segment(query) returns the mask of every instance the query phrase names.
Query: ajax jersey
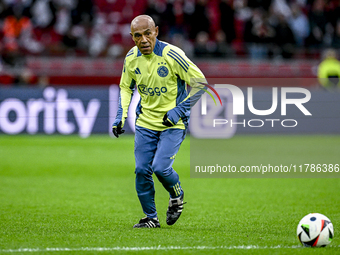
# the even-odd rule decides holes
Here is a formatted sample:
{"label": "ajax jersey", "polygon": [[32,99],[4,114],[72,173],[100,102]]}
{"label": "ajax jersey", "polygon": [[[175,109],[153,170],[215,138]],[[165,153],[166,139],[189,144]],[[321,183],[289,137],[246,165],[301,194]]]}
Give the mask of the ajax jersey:
{"label": "ajax jersey", "polygon": [[[153,53],[149,55],[143,55],[136,46],[131,49],[126,56],[122,73],[120,84],[120,89],[119,108],[116,120],[120,118],[124,123],[132,96],[134,90],[137,89],[141,97],[136,110],[136,125],[147,128],[152,130],[161,131],[168,128],[162,124],[163,116],[170,110],[182,103],[186,103],[188,111],[185,118],[180,119],[178,123],[171,128],[185,129],[187,124],[190,112],[190,100],[194,95],[199,96],[201,90],[204,86],[199,83],[195,82],[196,79],[205,80],[204,76],[197,66],[190,61],[182,50],[175,46],[157,40]],[[194,88],[188,96],[186,84]]]}

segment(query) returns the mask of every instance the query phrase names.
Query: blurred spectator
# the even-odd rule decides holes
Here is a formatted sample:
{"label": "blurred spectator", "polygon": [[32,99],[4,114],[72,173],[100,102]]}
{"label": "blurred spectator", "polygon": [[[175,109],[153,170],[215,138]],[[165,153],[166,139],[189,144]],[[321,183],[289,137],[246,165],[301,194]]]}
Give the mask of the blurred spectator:
{"label": "blurred spectator", "polygon": [[95,24],[91,32],[89,40],[89,47],[88,51],[91,57],[97,57],[104,51],[105,51],[108,45],[108,39],[109,33],[106,33],[107,21],[106,16],[104,15],[98,15],[98,16],[95,21]]}
{"label": "blurred spectator", "polygon": [[275,36],[274,40],[275,44],[279,47],[280,53],[282,57],[287,59],[292,57],[295,49],[295,41],[294,36],[292,31],[288,25],[284,15],[282,15],[282,14],[278,16],[278,24],[275,28]]}
{"label": "blurred spectator", "polygon": [[214,57],[223,58],[229,57],[229,58],[234,56],[234,53],[232,48],[228,42],[225,34],[223,31],[218,31],[216,35],[216,48],[214,52]]}
{"label": "blurred spectator", "polygon": [[194,53],[194,47],[190,41],[186,39],[184,35],[179,33],[175,33],[171,39],[171,43],[176,46],[182,49],[189,58],[192,58]]}
{"label": "blurred spectator", "polygon": [[300,47],[304,46],[305,40],[308,36],[309,34],[309,22],[306,16],[301,10],[300,6],[298,4],[294,3],[291,6],[292,15],[288,18],[288,23],[294,35],[295,41],[297,46]]}
{"label": "blurred spectator", "polygon": [[190,18],[190,24],[191,24],[189,36],[190,39],[195,39],[201,31],[202,32],[207,32],[205,33],[209,35],[210,29],[210,23],[207,12],[208,10],[207,6],[208,2],[207,0],[197,0],[194,11]]}
{"label": "blurred spectator", "polygon": [[147,8],[146,9],[144,13],[149,16],[152,17],[155,22],[156,26],[158,26],[160,31],[159,32],[159,36],[161,37],[165,34],[164,31],[164,30],[166,26],[164,23],[166,22],[163,16],[167,6],[166,5],[165,3],[160,1],[154,0],[148,0]]}
{"label": "blurred spectator", "polygon": [[26,68],[21,69],[19,73],[15,76],[14,85],[15,86],[26,86],[31,85],[35,83],[37,78],[30,69],[25,67]]}
{"label": "blurred spectator", "polygon": [[[57,5],[56,17],[55,30],[61,37],[62,46],[61,51],[76,55],[77,54],[84,55],[88,54],[92,55],[92,53],[98,51],[92,50],[90,54],[89,50],[89,43],[93,41],[92,37],[101,39],[97,35],[97,31],[92,30],[95,17],[93,1],[91,0],[55,0]],[[93,54],[97,56],[97,53]]]}
{"label": "blurred spectator", "polygon": [[340,49],[340,17],[336,23],[334,30],[334,33],[332,41],[332,47],[336,49]]}
{"label": "blurred spectator", "polygon": [[220,17],[221,23],[221,28],[224,33],[224,35],[226,39],[225,41],[230,44],[235,38],[235,29],[234,14],[234,10],[232,6],[232,0],[221,0],[221,1],[219,5],[220,13],[221,19]]}
{"label": "blurred spectator", "polygon": [[76,5],[74,9],[72,9],[71,14],[72,24],[75,25],[80,24],[84,26],[91,26],[94,16],[94,8],[93,1],[91,0],[77,0],[77,1]]}
{"label": "blurred spectator", "polygon": [[310,25],[310,34],[306,41],[307,46],[314,48],[319,48],[324,45],[323,44],[324,38],[326,32],[326,28],[327,20],[324,9],[325,5],[325,4],[324,0],[315,0],[312,6],[312,7],[311,11],[308,16]]}
{"label": "blurred spectator", "polygon": [[12,10],[13,14],[6,17],[4,21],[2,29],[3,37],[4,50],[3,57],[4,62],[12,66],[23,65],[24,61],[23,58],[22,51],[27,51],[31,53],[38,53],[43,50],[43,46],[39,43],[33,39],[33,32],[32,34],[33,27],[29,17],[23,15],[24,12],[26,12],[26,7],[20,3],[13,5]]}
{"label": "blurred spectator", "polygon": [[63,43],[67,48],[74,49],[77,47],[78,43],[78,39],[76,35],[75,36],[75,32],[71,27],[63,37],[62,40]]}
{"label": "blurred spectator", "polygon": [[[201,57],[227,57],[234,56],[231,43],[236,50],[237,54],[249,53],[250,58],[261,59],[271,56],[271,50],[285,58],[293,57],[294,47],[314,49],[306,53],[316,53],[308,56],[317,56],[324,47],[340,48],[340,0],[216,0],[212,1],[204,0],[145,0],[141,1],[131,0],[0,0],[0,50],[5,63],[16,65],[23,63],[23,54],[65,55],[70,53],[79,56],[108,56],[116,58],[124,55],[132,42],[129,34],[132,15],[144,13],[151,16],[160,28],[159,39],[181,44],[181,48],[187,48],[193,55]],[[297,55],[299,57],[303,57],[302,53]]]}
{"label": "blurred spectator", "polygon": [[203,31],[199,32],[196,38],[194,46],[194,56],[200,58],[211,58],[213,57],[224,58],[233,56],[233,51],[229,44],[227,43],[225,33],[221,30],[217,32],[215,41],[209,40],[209,35],[208,33]]}
{"label": "blurred spectator", "polygon": [[8,16],[13,14],[12,9],[11,9],[9,4],[5,1],[4,0],[0,0],[0,20],[3,20]]}
{"label": "blurred spectator", "polygon": [[247,2],[247,6],[253,9],[260,8],[265,9],[263,10],[268,11],[270,6],[272,2],[272,0],[248,0]]}
{"label": "blurred spectator", "polygon": [[[179,34],[186,36],[188,35],[188,31],[191,31],[191,27],[194,27],[192,22],[195,17],[197,13],[194,15],[195,11],[202,11],[195,8],[195,0],[165,0],[167,1],[148,0],[148,4],[145,12],[144,13],[154,18],[156,25],[158,25],[160,30],[159,33],[159,37],[162,39],[169,40],[171,41],[173,37]],[[194,37],[190,38],[194,40]]]}
{"label": "blurred spectator", "polygon": [[54,25],[56,21],[56,8],[53,1],[51,0],[33,0],[30,12],[32,16],[32,21],[35,27],[42,28],[48,28]]}
{"label": "blurred spectator", "polygon": [[207,32],[203,31],[202,31],[197,34],[194,46],[194,56],[197,57],[208,58],[213,57],[216,51],[216,43],[209,40],[209,35]]}
{"label": "blurred spectator", "polygon": [[176,16],[179,15],[183,14],[180,9],[181,9],[180,2],[177,0],[167,0],[167,1],[164,12],[162,14],[161,22],[158,26],[162,27],[160,31],[161,35],[161,38],[164,38],[166,40],[170,40],[172,34],[179,32],[178,30],[177,32],[177,23]]}
{"label": "blurred spectator", "polygon": [[270,8],[271,9],[270,11],[277,15],[277,16],[282,15],[286,18],[287,18],[292,15],[290,14],[292,13],[291,9],[288,5],[286,1],[287,0],[273,0],[271,5]]}
{"label": "blurred spectator", "polygon": [[156,25],[159,25],[161,21],[161,16],[163,12],[164,12],[166,7],[165,3],[155,0],[148,0],[147,2],[147,6],[144,12],[146,16],[147,15],[148,15],[154,19]]}
{"label": "blurred spectator", "polygon": [[250,56],[250,58],[255,59],[262,59],[268,57],[268,47],[273,41],[275,35],[275,31],[273,27],[269,24],[267,14],[262,8],[258,8],[253,10],[251,18],[246,22],[244,32],[244,40],[246,43]]}
{"label": "blurred spectator", "polygon": [[56,22],[54,26],[55,31],[60,35],[64,35],[69,31],[71,24],[71,11],[68,5],[65,5],[61,3],[60,2],[57,6],[56,17]]}
{"label": "blurred spectator", "polygon": [[40,87],[44,88],[48,86],[50,82],[49,80],[50,80],[48,76],[47,75],[43,75],[39,77],[37,77],[37,85]]}
{"label": "blurred spectator", "polygon": [[340,15],[340,0],[327,0],[326,3],[325,9],[327,13],[327,17],[332,26],[335,27],[338,19],[339,19]]}
{"label": "blurred spectator", "polygon": [[319,81],[323,87],[329,89],[337,87],[340,88],[340,63],[336,58],[336,51],[332,49],[330,49],[325,51],[323,60],[320,64],[318,68],[318,77]]}
{"label": "blurred spectator", "polygon": [[15,6],[13,9],[13,15],[10,15],[5,18],[3,28],[4,41],[5,45],[5,49],[9,51],[16,51],[18,50],[20,46],[19,44],[19,40],[22,35],[26,35],[31,32],[32,26],[31,22],[28,17],[22,16],[22,10],[21,6]]}

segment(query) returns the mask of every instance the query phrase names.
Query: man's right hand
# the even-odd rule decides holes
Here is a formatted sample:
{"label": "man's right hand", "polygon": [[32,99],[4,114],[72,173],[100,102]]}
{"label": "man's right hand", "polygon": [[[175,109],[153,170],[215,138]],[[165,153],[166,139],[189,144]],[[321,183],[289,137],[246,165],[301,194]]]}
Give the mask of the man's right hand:
{"label": "man's right hand", "polygon": [[118,138],[119,136],[120,135],[124,133],[126,131],[122,129],[122,121],[121,121],[117,124],[119,125],[113,126],[112,127],[112,131],[114,135]]}

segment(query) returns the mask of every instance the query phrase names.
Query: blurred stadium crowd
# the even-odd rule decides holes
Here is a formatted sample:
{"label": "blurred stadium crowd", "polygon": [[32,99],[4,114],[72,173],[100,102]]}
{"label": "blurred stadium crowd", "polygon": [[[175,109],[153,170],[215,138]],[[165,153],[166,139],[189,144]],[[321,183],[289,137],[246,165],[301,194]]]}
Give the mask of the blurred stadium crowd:
{"label": "blurred stadium crowd", "polygon": [[328,47],[340,49],[340,0],[175,0],[0,0],[0,48],[3,63],[14,66],[19,65],[23,55],[44,56],[81,56],[123,58],[126,53],[133,45],[130,35],[130,23],[134,16],[145,13],[153,17],[160,30],[159,38],[179,46],[191,57],[218,58],[240,58],[261,59],[276,58],[285,59],[314,58],[319,56],[321,50]]}

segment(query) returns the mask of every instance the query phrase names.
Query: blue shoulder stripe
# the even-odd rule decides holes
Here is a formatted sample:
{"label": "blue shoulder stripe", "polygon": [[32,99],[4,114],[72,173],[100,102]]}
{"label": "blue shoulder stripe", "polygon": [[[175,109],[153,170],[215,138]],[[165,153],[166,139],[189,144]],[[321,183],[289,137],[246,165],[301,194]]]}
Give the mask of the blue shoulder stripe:
{"label": "blue shoulder stripe", "polygon": [[157,55],[162,57],[164,48],[169,44],[162,42],[157,39],[156,38],[156,42],[155,47],[153,52]]}
{"label": "blue shoulder stripe", "polygon": [[186,66],[185,65],[180,59],[177,59],[179,58],[175,56],[171,53],[169,51],[167,55],[174,59],[184,70],[186,72],[188,71],[188,67]]}
{"label": "blue shoulder stripe", "polygon": [[171,49],[170,48],[170,52],[177,56],[178,58],[184,62],[187,67],[188,68],[189,68],[189,64],[187,62],[180,54],[175,51]]}
{"label": "blue shoulder stripe", "polygon": [[125,56],[127,57],[131,55],[133,55],[133,51],[131,52],[130,52]]}
{"label": "blue shoulder stripe", "polygon": [[126,57],[130,56],[134,54],[134,49],[133,48],[131,49],[130,50],[126,55]]}

